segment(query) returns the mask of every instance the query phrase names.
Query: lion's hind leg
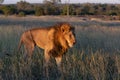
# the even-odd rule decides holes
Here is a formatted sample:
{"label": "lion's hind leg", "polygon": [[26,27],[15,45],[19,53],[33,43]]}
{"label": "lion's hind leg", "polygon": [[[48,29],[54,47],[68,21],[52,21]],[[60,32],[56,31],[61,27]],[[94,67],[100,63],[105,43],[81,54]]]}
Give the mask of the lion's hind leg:
{"label": "lion's hind leg", "polygon": [[31,60],[32,54],[34,50],[34,43],[27,43],[29,42],[25,43],[24,44],[25,51],[24,56],[24,60],[28,62],[32,61]]}

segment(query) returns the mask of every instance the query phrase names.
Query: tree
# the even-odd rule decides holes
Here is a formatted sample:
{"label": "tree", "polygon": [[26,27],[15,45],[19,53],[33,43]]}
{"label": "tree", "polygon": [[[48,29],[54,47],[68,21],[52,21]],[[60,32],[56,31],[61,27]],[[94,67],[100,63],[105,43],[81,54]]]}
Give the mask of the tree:
{"label": "tree", "polygon": [[29,3],[25,1],[19,1],[21,2],[17,2],[17,6],[18,14],[20,12],[24,12],[26,14],[32,14],[34,9],[32,5]]}
{"label": "tree", "polygon": [[69,7],[69,15],[75,15],[76,13],[75,9],[76,11],[76,9],[74,5],[70,4]]}
{"label": "tree", "polygon": [[38,6],[36,6],[35,9],[35,14],[36,16],[40,16],[44,14],[44,11],[42,7]]}
{"label": "tree", "polygon": [[89,14],[90,8],[88,5],[84,5],[86,6],[83,6],[81,14],[84,15],[85,15]]}
{"label": "tree", "polygon": [[81,13],[81,8],[76,8],[75,11],[76,15],[80,15]]}
{"label": "tree", "polygon": [[54,4],[62,3],[61,2],[61,0],[48,0],[50,1],[46,0],[43,0],[43,4],[44,2],[45,4],[50,2]]}
{"label": "tree", "polygon": [[66,1],[66,3],[63,7],[62,11],[62,15],[66,15],[69,16],[70,14],[70,5],[69,4],[70,0]]}
{"label": "tree", "polygon": [[3,13],[7,16],[10,15],[14,14],[15,12],[15,8],[12,6],[2,6],[2,8],[1,8]]}
{"label": "tree", "polygon": [[67,10],[67,15],[68,17],[70,13],[69,12],[69,4],[70,0],[68,0],[67,5],[66,3],[67,7],[66,6]]}
{"label": "tree", "polygon": [[61,2],[61,0],[50,0],[52,3],[57,4]]}
{"label": "tree", "polygon": [[61,15],[67,15],[67,8],[66,7],[68,6],[64,5],[62,9],[62,11]]}
{"label": "tree", "polygon": [[70,0],[67,0],[65,5],[63,7],[62,14],[65,15],[69,16],[70,12],[70,5],[69,4]]}
{"label": "tree", "polygon": [[58,15],[59,13],[59,9],[55,4],[51,2],[48,2],[43,5],[44,13],[46,15]]}

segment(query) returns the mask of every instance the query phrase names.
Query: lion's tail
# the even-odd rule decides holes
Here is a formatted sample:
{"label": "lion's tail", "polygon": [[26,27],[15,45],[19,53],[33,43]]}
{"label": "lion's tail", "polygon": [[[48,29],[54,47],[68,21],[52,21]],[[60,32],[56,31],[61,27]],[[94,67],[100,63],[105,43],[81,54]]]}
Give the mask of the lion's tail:
{"label": "lion's tail", "polygon": [[20,39],[17,50],[17,54],[19,52],[21,47],[23,43],[22,39]]}

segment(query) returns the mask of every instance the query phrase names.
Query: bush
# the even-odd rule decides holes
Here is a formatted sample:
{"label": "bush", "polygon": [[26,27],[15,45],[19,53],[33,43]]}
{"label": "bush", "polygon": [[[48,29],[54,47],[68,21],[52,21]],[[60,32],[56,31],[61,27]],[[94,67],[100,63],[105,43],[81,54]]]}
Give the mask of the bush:
{"label": "bush", "polygon": [[1,10],[4,14],[6,16],[11,15],[15,13],[15,9],[14,6],[3,6],[2,5]]}
{"label": "bush", "polygon": [[23,17],[26,16],[24,12],[19,12],[18,15],[19,17]]}
{"label": "bush", "polygon": [[35,16],[39,16],[43,15],[44,11],[43,12],[43,8],[39,7],[36,7],[35,12]]}

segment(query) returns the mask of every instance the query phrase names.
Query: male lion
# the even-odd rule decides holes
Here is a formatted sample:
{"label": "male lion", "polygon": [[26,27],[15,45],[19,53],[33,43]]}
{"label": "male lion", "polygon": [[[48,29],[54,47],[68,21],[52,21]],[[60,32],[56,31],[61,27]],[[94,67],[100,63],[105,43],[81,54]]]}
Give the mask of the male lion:
{"label": "male lion", "polygon": [[68,23],[59,23],[61,24],[57,24],[53,26],[46,28],[37,28],[31,29],[27,31],[25,31],[22,35],[20,40],[18,49],[20,49],[22,43],[23,45],[24,43],[24,46],[27,51],[27,56],[32,56],[32,52],[33,52],[35,46],[37,46],[43,49],[44,49],[44,53],[45,63],[46,61],[45,65],[47,66],[49,62],[50,56],[54,57],[56,61],[58,67],[60,67],[60,63],[61,63],[62,56],[68,49],[69,48],[73,46],[75,44],[75,40],[74,27],[73,27]]}

